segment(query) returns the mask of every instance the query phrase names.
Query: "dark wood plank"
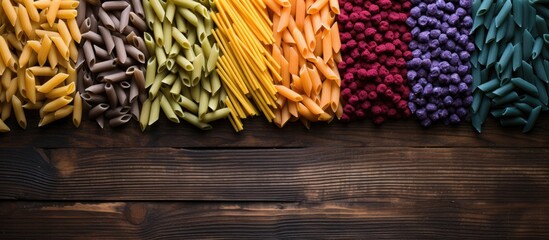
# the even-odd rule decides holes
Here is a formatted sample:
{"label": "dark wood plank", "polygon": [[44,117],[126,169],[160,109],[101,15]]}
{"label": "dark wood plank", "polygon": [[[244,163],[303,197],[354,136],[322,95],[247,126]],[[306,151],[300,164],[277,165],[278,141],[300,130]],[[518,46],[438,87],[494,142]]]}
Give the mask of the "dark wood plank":
{"label": "dark wood plank", "polygon": [[[137,124],[133,123],[118,129],[100,129],[94,122],[84,121],[80,129],[75,129],[68,120],[54,123],[50,126],[42,128],[32,127],[25,131],[14,126],[12,132],[5,134],[0,134],[0,142],[2,146],[11,147],[30,145],[37,147],[52,148],[69,147],[85,147],[89,148],[104,147],[177,147],[196,148],[219,147],[229,148],[248,147],[290,147],[325,146],[349,146],[366,147],[379,146],[438,147],[545,147],[549,145],[549,115],[545,114],[540,118],[534,131],[528,134],[522,134],[519,128],[514,129],[502,128],[494,121],[489,119],[482,134],[476,134],[468,123],[457,126],[436,125],[429,129],[424,129],[413,119],[389,122],[382,126],[375,126],[368,121],[345,124],[340,122],[334,122],[330,124],[314,124],[311,130],[307,130],[298,123],[293,123],[283,129],[279,129],[262,118],[258,117],[245,122],[245,130],[240,133],[235,133],[226,120],[214,123],[214,131],[200,131],[186,123],[180,124],[172,123],[163,118],[147,132],[142,133]],[[31,118],[28,126],[36,126],[37,118]]]}
{"label": "dark wood plank", "polygon": [[132,202],[80,203],[70,202],[52,203],[0,202],[0,238],[7,239],[199,239],[221,238],[238,239],[429,239],[437,238],[450,239],[543,239],[549,234],[549,203],[545,202],[530,204],[504,204],[492,205],[479,202],[448,202],[436,201],[420,203],[403,201],[384,204],[368,203],[334,203],[312,204],[286,203],[164,203]]}
{"label": "dark wood plank", "polygon": [[58,149],[46,150],[23,148],[14,149],[0,148],[0,199],[51,200],[105,200],[109,201],[138,200],[201,200],[224,201],[306,201],[313,202],[338,200],[377,201],[385,202],[393,199],[434,200],[475,200],[493,202],[549,201],[549,148],[512,148],[508,149],[466,148],[340,148],[313,148],[277,149],[249,149],[215,150],[201,149],[195,150],[168,148]]}

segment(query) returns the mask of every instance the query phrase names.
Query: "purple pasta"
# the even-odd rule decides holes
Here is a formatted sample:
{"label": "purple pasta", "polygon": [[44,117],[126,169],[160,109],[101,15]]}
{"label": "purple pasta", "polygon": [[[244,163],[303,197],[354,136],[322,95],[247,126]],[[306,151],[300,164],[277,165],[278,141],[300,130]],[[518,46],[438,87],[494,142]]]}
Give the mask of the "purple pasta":
{"label": "purple pasta", "polygon": [[410,11],[410,15],[406,22],[411,29],[413,40],[408,44],[413,57],[407,64],[408,70],[408,82],[411,89],[408,106],[410,110],[419,120],[421,124],[426,127],[436,122],[442,122],[446,124],[457,124],[469,117],[467,110],[472,102],[470,87],[472,81],[470,61],[471,54],[475,49],[468,36],[472,23],[470,15],[472,1],[468,0],[455,1],[435,0],[412,1],[413,6]]}

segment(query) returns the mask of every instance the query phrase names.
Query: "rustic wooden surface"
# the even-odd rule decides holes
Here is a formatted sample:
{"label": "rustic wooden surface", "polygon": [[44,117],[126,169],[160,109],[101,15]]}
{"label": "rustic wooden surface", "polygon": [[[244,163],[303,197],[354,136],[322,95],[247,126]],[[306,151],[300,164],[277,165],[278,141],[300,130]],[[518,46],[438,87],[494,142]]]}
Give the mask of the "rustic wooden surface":
{"label": "rustic wooden surface", "polygon": [[[207,239],[218,238],[241,239],[468,239],[549,239],[549,117],[544,114],[532,133],[522,134],[519,129],[503,129],[493,121],[488,121],[482,134],[476,134],[468,124],[455,127],[435,126],[426,130],[412,120],[393,122],[377,127],[367,122],[346,124],[335,122],[330,125],[316,124],[309,132],[297,123],[280,130],[259,118],[245,122],[245,132],[234,133],[227,122],[214,123],[214,131],[202,132],[185,124],[179,125],[162,120],[148,132],[141,133],[134,122],[125,128],[101,130],[88,120],[78,129],[63,121],[42,129],[30,127],[26,132],[15,127],[12,132],[0,135],[0,239]],[[31,118],[29,126],[36,125],[37,119]]]}

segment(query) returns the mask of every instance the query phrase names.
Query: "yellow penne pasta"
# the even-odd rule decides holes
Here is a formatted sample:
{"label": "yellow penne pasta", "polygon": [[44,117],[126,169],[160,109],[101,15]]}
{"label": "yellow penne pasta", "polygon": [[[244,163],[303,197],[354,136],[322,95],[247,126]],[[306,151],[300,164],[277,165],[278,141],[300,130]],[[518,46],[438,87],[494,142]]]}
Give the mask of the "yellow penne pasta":
{"label": "yellow penne pasta", "polygon": [[41,111],[45,112],[46,113],[50,112],[54,112],[63,107],[67,105],[72,102],[73,98],[69,96],[62,96],[47,103],[42,107]]}
{"label": "yellow penne pasta", "polygon": [[58,73],[42,85],[37,87],[37,91],[43,93],[47,93],[51,91],[54,88],[63,82],[67,79],[69,75],[64,73]]}
{"label": "yellow penne pasta", "polygon": [[46,14],[46,18],[48,23],[50,27],[53,26],[54,23],[56,18],[58,17],[59,7],[61,3],[61,0],[52,0],[49,6]]}

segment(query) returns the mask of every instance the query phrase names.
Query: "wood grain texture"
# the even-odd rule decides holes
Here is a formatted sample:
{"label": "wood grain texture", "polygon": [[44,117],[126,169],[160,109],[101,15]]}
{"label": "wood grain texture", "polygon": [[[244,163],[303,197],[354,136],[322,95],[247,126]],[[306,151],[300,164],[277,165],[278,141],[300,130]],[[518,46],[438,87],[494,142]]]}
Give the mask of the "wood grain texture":
{"label": "wood grain texture", "polygon": [[387,202],[393,199],[421,201],[433,200],[442,201],[475,200],[493,202],[549,202],[549,148],[510,148],[506,149],[466,148],[342,148],[312,148],[270,149],[204,149],[146,148],[57,149],[45,150],[26,148],[9,149],[0,147],[0,199],[49,200],[95,200],[108,201],[145,200],[272,201],[305,201],[310,202],[333,201],[362,201]]}
{"label": "wood grain texture", "polygon": [[504,203],[496,206],[479,202],[446,202],[432,203],[427,206],[417,202],[399,201],[385,204],[373,203],[333,203],[311,204],[289,203],[198,203],[164,202],[160,203],[140,202],[110,202],[90,203],[60,202],[40,203],[18,202],[0,202],[0,238],[7,239],[201,239],[345,239],[431,239],[435,238],[452,239],[544,239],[549,233],[549,203],[519,204]]}
{"label": "wood grain texture", "polygon": [[[259,117],[245,122],[245,131],[236,134],[226,120],[213,123],[214,131],[201,131],[185,123],[177,124],[170,122],[163,118],[148,131],[143,133],[139,130],[139,126],[133,122],[121,128],[101,130],[95,122],[84,120],[80,129],[75,129],[68,120],[56,122],[43,128],[31,127],[24,131],[17,127],[13,127],[12,132],[5,134],[0,134],[0,141],[4,147],[32,146],[46,148],[60,148],[83,147],[87,148],[108,147],[114,148],[135,147],[235,148],[272,147],[352,146],[361,147],[380,147],[395,146],[418,147],[544,147],[549,146],[549,115],[545,114],[539,120],[534,131],[523,135],[520,128],[502,128],[493,119],[488,119],[482,134],[476,134],[468,122],[458,126],[435,125],[429,129],[422,128],[414,119],[389,122],[381,126],[375,126],[369,122],[357,122],[346,124],[339,122],[335,122],[331,124],[314,124],[311,130],[307,130],[298,123],[293,123],[282,129],[278,128]],[[36,126],[38,119],[30,117],[28,126]],[[16,126],[14,122],[9,126]]]}

